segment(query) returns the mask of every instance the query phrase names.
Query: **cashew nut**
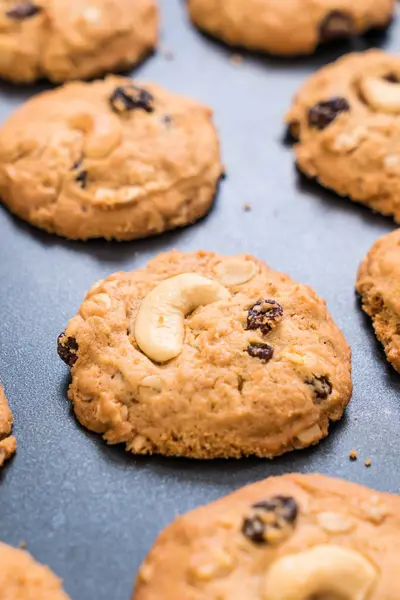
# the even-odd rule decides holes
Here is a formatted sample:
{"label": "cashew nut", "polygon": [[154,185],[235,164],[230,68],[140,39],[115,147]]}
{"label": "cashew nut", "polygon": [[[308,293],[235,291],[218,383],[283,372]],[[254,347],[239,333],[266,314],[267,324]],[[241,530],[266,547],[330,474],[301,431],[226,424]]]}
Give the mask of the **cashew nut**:
{"label": "cashew nut", "polygon": [[103,114],[91,115],[88,111],[84,112],[78,112],[71,116],[69,120],[71,127],[78,129],[87,134],[84,144],[84,152],[87,157],[92,158],[100,158],[106,156],[111,153],[114,148],[119,144],[122,135],[121,126],[118,118],[113,115]]}
{"label": "cashew nut", "polygon": [[366,600],[376,579],[377,573],[371,564],[360,553],[339,546],[331,545],[320,545],[297,554],[289,555],[282,558],[273,564],[267,575],[263,592],[265,600],[307,600],[311,598],[323,596],[324,594],[346,600]]}
{"label": "cashew nut", "polygon": [[252,279],[257,273],[257,265],[252,261],[237,257],[233,258],[228,258],[217,265],[215,272],[218,280],[224,285],[232,286],[243,284]]}
{"label": "cashew nut", "polygon": [[148,294],[143,300],[136,318],[135,329],[135,338],[140,349],[151,359],[157,362],[165,362],[179,355],[182,349],[184,336],[184,318],[199,306],[209,304],[226,299],[230,297],[228,290],[216,281],[191,273],[179,275],[166,280],[161,283]]}
{"label": "cashew nut", "polygon": [[392,114],[400,114],[400,85],[395,83],[390,82],[378,77],[366,77],[361,79],[359,84],[361,92],[368,105],[377,110]]}

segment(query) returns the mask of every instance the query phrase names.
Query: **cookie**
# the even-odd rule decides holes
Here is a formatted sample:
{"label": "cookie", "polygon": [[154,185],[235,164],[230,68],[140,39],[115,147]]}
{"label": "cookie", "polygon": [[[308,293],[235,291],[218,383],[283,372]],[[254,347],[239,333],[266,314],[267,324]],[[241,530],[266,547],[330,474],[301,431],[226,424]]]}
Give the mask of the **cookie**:
{"label": "cookie", "polygon": [[295,98],[294,104],[287,116],[287,121],[292,131],[300,140],[295,149],[298,167],[306,176],[317,179],[320,184],[354,201],[367,205],[375,211],[390,216],[400,223],[400,199],[398,191],[400,179],[400,57],[392,56],[378,50],[351,54],[323,68],[309,78]]}
{"label": "cookie", "polygon": [[66,593],[62,590],[62,582],[49,568],[36,562],[29,553],[21,549],[17,549],[0,542],[0,595],[3,600],[70,600]]}
{"label": "cookie", "polygon": [[377,337],[383,345],[388,359],[395,369],[400,373],[400,229],[380,238],[373,246],[361,264],[358,273],[356,288],[361,297],[363,310],[371,316]]}
{"label": "cookie", "polygon": [[140,85],[127,78],[111,77],[92,83],[72,83],[37,96],[18,109],[6,122],[0,131],[0,197],[9,210],[26,221],[49,232],[73,239],[103,238],[123,240],[145,237],[192,223],[205,215],[212,205],[222,170],[218,141],[210,109],[194,101],[171,93],[153,84]]}
{"label": "cookie", "polygon": [[292,55],[309,54],[315,51],[319,44],[364,33],[369,29],[388,26],[394,12],[395,0],[355,0],[246,0],[188,0],[188,8],[191,19],[199,28],[230,45],[278,55]]}
{"label": "cookie", "polygon": [[13,417],[8,405],[8,403],[2,387],[0,385],[0,468],[2,467],[6,460],[10,458],[16,451],[16,440],[14,436],[10,435],[12,430],[13,422]]}
{"label": "cookie", "polygon": [[156,453],[204,459],[248,455],[270,457],[314,444],[327,435],[329,422],[340,419],[352,395],[350,350],[342,334],[333,322],[323,302],[309,286],[301,285],[249,255],[227,257],[208,252],[185,253],[174,251],[157,256],[144,269],[117,273],[98,283],[89,292],[80,309],[58,341],[58,354],[71,368],[72,382],[68,391],[77,417],[84,427],[102,434],[109,444],[125,443],[127,450],[135,454]]}
{"label": "cookie", "polygon": [[213,503],[195,510],[179,518],[160,535],[139,571],[133,600],[147,600],[165,597],[164,590],[168,590],[168,598],[216,600],[234,598],[265,600],[310,600],[315,598],[359,600],[397,600],[400,596],[400,582],[397,573],[400,556],[400,500],[398,496],[382,493],[348,482],[319,475],[292,474],[267,479],[241,489]]}
{"label": "cookie", "polygon": [[45,78],[58,82],[74,79],[87,79],[106,73],[130,68],[143,59],[156,47],[158,32],[158,11],[154,0],[92,0],[88,3],[77,0],[0,0],[0,77],[14,82],[27,83]]}

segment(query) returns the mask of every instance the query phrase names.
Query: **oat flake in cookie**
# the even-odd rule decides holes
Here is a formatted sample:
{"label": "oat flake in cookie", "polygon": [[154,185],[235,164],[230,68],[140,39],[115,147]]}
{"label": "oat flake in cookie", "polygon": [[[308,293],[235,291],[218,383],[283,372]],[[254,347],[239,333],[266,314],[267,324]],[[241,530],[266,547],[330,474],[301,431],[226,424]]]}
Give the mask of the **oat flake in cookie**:
{"label": "oat flake in cookie", "polygon": [[83,239],[100,237],[127,240],[148,236],[192,223],[206,214],[213,202],[222,170],[218,140],[210,109],[194,101],[171,93],[153,84],[142,84],[126,78],[111,77],[92,83],[71,83],[55,90],[38,95],[17,110],[0,129],[0,199],[17,216],[42,229],[68,238]]}
{"label": "oat flake in cookie", "polygon": [[158,11],[155,0],[0,0],[0,78],[21,83],[27,83],[45,78],[58,82],[74,79],[88,79],[105,73],[126,70],[145,58],[156,46],[158,34]]}
{"label": "oat flake in cookie", "polygon": [[[339,420],[352,395],[350,350],[342,334],[334,324],[323,301],[308,287],[297,283],[249,255],[226,257],[207,252],[185,253],[174,251],[157,256],[145,268],[127,273],[117,273],[93,286],[79,310],[58,340],[59,356],[70,366],[72,378],[69,393],[78,420],[86,427],[103,435],[109,444],[125,443],[127,450],[135,454],[156,453],[204,459],[248,455],[270,457],[315,444],[327,435],[330,420]],[[288,504],[280,506],[281,514],[294,513]]]}
{"label": "oat flake in cookie", "polygon": [[371,316],[376,335],[383,345],[388,359],[395,369],[400,372],[400,229],[381,237],[373,246],[359,268],[356,288],[362,299],[362,306],[366,313]]}
{"label": "oat flake in cookie", "polygon": [[10,458],[16,451],[16,441],[15,437],[11,435],[13,423],[13,417],[8,405],[8,403],[2,387],[0,385],[0,468],[2,467],[6,460]]}
{"label": "oat flake in cookie", "polygon": [[393,56],[377,50],[351,54],[321,69],[307,80],[296,96],[292,107],[285,118],[298,142],[294,149],[298,166],[306,176],[317,179],[320,184],[354,201],[367,205],[375,211],[392,217],[400,224],[400,56]]}
{"label": "oat flake in cookie", "polygon": [[161,533],[139,571],[132,600],[151,600],[165,597],[163,592],[167,589],[169,598],[212,600],[229,599],[258,600],[397,600],[400,596],[400,581],[397,574],[400,554],[400,500],[398,496],[382,493],[348,482],[319,475],[292,474],[268,479],[243,488],[213,503],[197,509],[179,518]]}
{"label": "oat flake in cookie", "polygon": [[0,597],[5,600],[69,600],[69,596],[63,591],[61,580],[47,567],[36,562],[29,553],[21,549],[17,549],[0,542]]}
{"label": "oat flake in cookie", "polygon": [[279,55],[311,54],[321,44],[365,33],[372,28],[381,28],[387,26],[394,12],[395,0],[329,0],[187,0],[188,11],[193,23],[206,32],[233,46],[237,46]]}

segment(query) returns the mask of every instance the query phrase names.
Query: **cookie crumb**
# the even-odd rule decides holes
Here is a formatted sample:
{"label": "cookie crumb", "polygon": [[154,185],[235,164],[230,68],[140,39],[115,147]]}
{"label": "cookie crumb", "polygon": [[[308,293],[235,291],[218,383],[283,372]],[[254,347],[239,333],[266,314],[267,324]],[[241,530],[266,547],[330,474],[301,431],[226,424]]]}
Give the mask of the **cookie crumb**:
{"label": "cookie crumb", "polygon": [[246,212],[250,212],[252,209],[252,208],[251,204],[247,203],[246,202],[243,206],[243,210]]}
{"label": "cookie crumb", "polygon": [[236,66],[240,66],[243,64],[244,60],[243,56],[239,54],[232,54],[230,60],[231,64],[235,65]]}
{"label": "cookie crumb", "polygon": [[353,450],[350,451],[349,455],[349,459],[352,461],[356,461],[358,457],[358,455],[357,451],[353,449]]}
{"label": "cookie crumb", "polygon": [[370,467],[372,466],[372,462],[371,459],[366,459],[365,462],[365,467],[369,468]]}
{"label": "cookie crumb", "polygon": [[27,548],[27,544],[26,541],[22,540],[19,545],[19,548],[25,550]]}

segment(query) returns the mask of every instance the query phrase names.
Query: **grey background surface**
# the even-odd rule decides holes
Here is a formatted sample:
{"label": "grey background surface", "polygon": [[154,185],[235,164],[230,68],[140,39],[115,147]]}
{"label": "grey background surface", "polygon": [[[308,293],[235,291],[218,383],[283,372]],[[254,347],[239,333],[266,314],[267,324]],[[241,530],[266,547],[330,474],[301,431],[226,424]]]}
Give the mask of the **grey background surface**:
{"label": "grey background surface", "polygon": [[[230,64],[231,51],[199,34],[187,23],[182,0],[162,0],[162,46],[174,51],[174,60],[169,62],[161,51],[138,70],[139,77],[156,81],[177,92],[194,96],[213,107],[228,174],[211,215],[195,226],[150,240],[130,243],[69,242],[36,230],[0,210],[0,376],[14,414],[19,453],[0,473],[0,539],[17,546],[23,539],[38,560],[50,565],[65,580],[65,588],[74,600],[129,600],[135,572],[159,531],[180,513],[221,496],[249,482],[290,471],[317,472],[339,476],[383,490],[398,492],[400,471],[398,456],[400,377],[387,364],[366,317],[361,312],[353,290],[358,263],[377,237],[396,228],[393,222],[303,180],[296,172],[290,148],[283,143],[282,117],[300,83],[310,72],[348,50],[377,45],[400,50],[400,21],[385,34],[320,51],[314,57],[291,61],[247,55],[241,67]],[[101,438],[82,429],[75,421],[66,398],[68,370],[56,355],[56,336],[75,313],[91,283],[114,271],[141,267],[155,253],[173,248],[185,250],[208,249],[227,254],[244,251],[252,253],[303,282],[312,285],[327,301],[331,313],[353,349],[354,395],[345,419],[314,449],[293,453],[273,461],[257,460],[200,462],[156,457],[134,458],[119,447],[107,447]],[[40,88],[0,87],[0,121],[4,120],[17,106]],[[360,460],[351,464],[347,455],[352,448],[358,449]],[[372,468],[365,469],[364,459],[372,458]],[[243,204],[250,203],[253,211],[244,213]]]}

